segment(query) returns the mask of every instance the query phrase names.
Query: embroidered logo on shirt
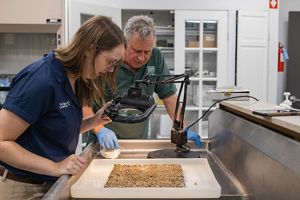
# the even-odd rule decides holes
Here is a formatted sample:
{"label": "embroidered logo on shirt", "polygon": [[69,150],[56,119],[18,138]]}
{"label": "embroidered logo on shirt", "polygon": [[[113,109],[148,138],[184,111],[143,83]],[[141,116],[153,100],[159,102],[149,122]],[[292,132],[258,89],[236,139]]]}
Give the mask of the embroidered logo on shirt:
{"label": "embroidered logo on shirt", "polygon": [[69,99],[68,101],[59,103],[59,108],[62,109],[67,108],[71,106],[70,103]]}
{"label": "embroidered logo on shirt", "polygon": [[155,66],[147,66],[147,75],[151,75],[155,74]]}

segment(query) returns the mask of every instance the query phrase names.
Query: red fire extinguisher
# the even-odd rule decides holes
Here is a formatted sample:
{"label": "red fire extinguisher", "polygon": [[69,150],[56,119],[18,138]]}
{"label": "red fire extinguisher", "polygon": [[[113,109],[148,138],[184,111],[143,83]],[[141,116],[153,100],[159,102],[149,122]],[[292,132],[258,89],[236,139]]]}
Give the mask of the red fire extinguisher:
{"label": "red fire extinguisher", "polygon": [[278,72],[283,72],[284,70],[284,59],[283,50],[283,46],[280,42],[279,44],[278,51]]}

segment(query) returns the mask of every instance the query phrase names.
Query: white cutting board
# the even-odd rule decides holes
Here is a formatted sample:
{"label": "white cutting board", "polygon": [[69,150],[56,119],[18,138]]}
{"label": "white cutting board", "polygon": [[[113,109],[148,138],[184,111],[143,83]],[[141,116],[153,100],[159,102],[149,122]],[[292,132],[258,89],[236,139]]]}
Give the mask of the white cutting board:
{"label": "white cutting board", "polygon": [[[77,181],[71,188],[71,196],[74,198],[218,198],[221,194],[221,188],[215,178],[206,158],[185,158],[179,159],[173,159],[94,159],[89,166]],[[137,188],[133,187],[129,188],[104,188],[104,187],[113,168],[113,164],[180,164],[182,168],[185,182],[185,187],[181,188]]]}

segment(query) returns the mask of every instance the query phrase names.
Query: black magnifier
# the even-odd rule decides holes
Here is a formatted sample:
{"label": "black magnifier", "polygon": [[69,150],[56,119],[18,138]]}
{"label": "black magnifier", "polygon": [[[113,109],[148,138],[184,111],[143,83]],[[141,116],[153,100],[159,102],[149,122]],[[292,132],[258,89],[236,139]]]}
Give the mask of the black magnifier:
{"label": "black magnifier", "polygon": [[[143,94],[143,89],[144,85],[155,84],[181,83],[181,85],[178,94],[174,116],[173,127],[171,131],[171,142],[176,144],[176,150],[182,152],[188,152],[190,149],[188,145],[186,145],[187,141],[187,135],[186,130],[183,129],[184,116],[186,104],[187,86],[190,82],[188,74],[170,75],[163,75],[165,74],[158,75],[155,74],[146,76],[143,80],[136,80],[134,85],[130,87],[126,93],[115,98],[113,101],[112,105],[108,107],[105,111],[105,113],[112,121],[124,123],[136,123],[144,121],[150,116],[156,107],[155,99],[150,95]],[[180,97],[183,92],[183,101],[180,101]]]}
{"label": "black magnifier", "polygon": [[105,111],[105,114],[113,121],[124,123],[136,123],[144,121],[149,117],[156,107],[155,99],[151,96],[143,94],[141,84],[136,84],[133,86],[131,86],[125,94],[118,96],[112,101],[112,105],[108,107]]}

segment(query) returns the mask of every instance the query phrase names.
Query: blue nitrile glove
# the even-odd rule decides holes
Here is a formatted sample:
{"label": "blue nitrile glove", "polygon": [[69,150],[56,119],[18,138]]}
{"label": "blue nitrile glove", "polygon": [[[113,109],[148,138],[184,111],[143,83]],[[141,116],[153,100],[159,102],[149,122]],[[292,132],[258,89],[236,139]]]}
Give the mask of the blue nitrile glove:
{"label": "blue nitrile glove", "polygon": [[198,133],[195,132],[189,129],[187,131],[187,139],[195,142],[195,143],[198,147],[199,148],[203,147],[202,146],[201,138]]}
{"label": "blue nitrile glove", "polygon": [[96,135],[98,139],[98,141],[100,145],[101,149],[109,149],[107,150],[118,149],[119,147],[119,145],[118,140],[114,132],[111,130],[107,128],[102,128]]}

